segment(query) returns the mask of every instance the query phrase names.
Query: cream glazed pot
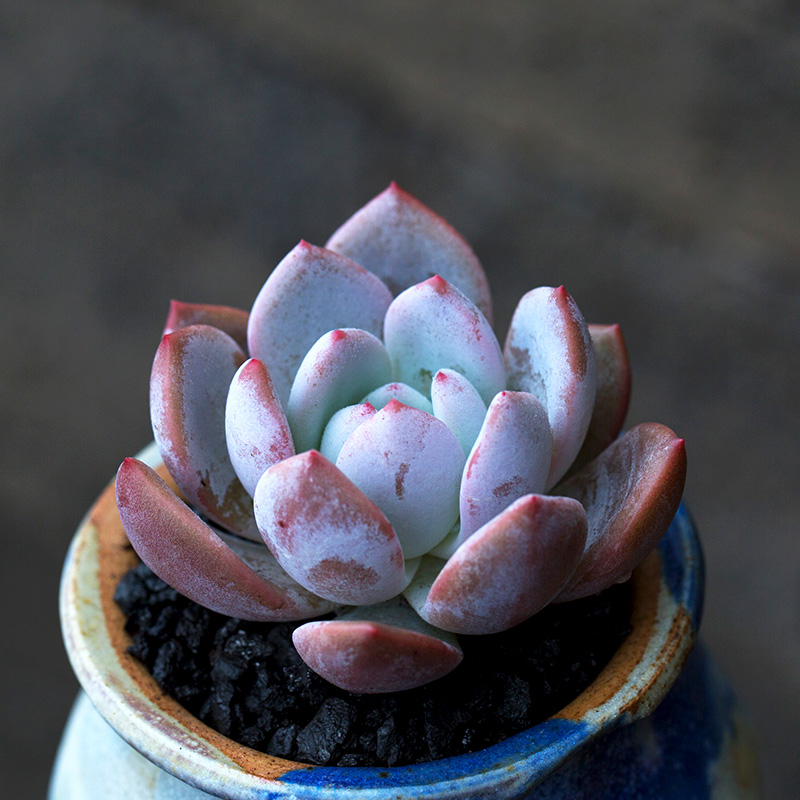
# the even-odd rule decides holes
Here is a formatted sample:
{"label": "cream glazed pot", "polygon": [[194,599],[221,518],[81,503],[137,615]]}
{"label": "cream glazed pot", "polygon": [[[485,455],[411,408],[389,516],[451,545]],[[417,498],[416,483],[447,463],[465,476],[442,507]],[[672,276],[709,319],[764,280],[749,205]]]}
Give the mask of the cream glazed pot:
{"label": "cream glazed pot", "polygon": [[[683,505],[655,552],[634,573],[632,631],[604,670],[584,692],[552,718],[487,749],[467,755],[406,767],[384,768],[316,767],[280,759],[243,747],[211,729],[162,692],[144,667],[125,651],[129,643],[122,613],[112,601],[117,581],[137,560],[118,518],[113,487],[106,488],[75,534],[64,568],[60,602],[64,640],[73,667],[82,687],[62,739],[51,782],[49,800],[196,800],[213,797],[242,800],[368,798],[372,800],[395,798],[496,798],[500,800],[530,798],[760,798],[754,750],[731,689],[695,637],[701,616],[704,581],[702,556],[696,530]],[[160,460],[153,446],[139,456],[155,467]]]}

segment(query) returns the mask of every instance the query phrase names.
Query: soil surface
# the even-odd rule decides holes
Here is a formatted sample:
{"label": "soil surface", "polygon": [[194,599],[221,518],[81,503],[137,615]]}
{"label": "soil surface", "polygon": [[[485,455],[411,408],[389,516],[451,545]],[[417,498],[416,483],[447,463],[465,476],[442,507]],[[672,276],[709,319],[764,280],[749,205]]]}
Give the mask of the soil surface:
{"label": "soil surface", "polygon": [[629,584],[615,586],[598,595],[570,603],[549,606],[526,623],[499,635],[460,637],[465,659],[455,671],[434,683],[406,692],[383,695],[356,695],[336,688],[308,669],[291,644],[291,633],[300,623],[252,623],[218,615],[186,599],[158,578],[143,564],[126,573],[114,598],[128,617],[126,628],[134,639],[128,650],[146,665],[162,688],[211,727],[241,743],[273,755],[319,765],[360,766],[400,766],[453,756],[485,748],[548,718],[590,684],[630,630],[631,591]]}

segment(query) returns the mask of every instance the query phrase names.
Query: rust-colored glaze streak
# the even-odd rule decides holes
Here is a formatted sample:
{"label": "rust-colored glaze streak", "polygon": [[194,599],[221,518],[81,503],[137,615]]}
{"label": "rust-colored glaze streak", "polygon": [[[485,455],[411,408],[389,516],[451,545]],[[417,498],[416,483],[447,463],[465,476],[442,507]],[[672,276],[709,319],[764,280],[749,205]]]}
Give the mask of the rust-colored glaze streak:
{"label": "rust-colored glaze streak", "polygon": [[633,605],[634,611],[631,621],[632,630],[612,659],[588,688],[571,703],[555,715],[555,718],[579,721],[592,709],[608,701],[621,689],[635,665],[641,661],[656,622],[660,585],[660,562],[655,551],[633,572]]}
{"label": "rust-colored glaze streak", "polygon": [[[124,629],[125,617],[112,598],[121,576],[139,561],[127,538],[117,511],[113,483],[103,493],[90,513],[89,522],[97,530],[100,599],[108,637],[120,664],[146,698],[168,717],[173,717],[183,726],[249,773],[268,780],[278,780],[287,771],[310,766],[303,763],[288,761],[261,753],[239,744],[216,732],[192,715],[175,700],[163,693],[145,667],[126,651],[131,641]],[[130,701],[141,716],[152,717],[152,710],[132,697]],[[156,472],[173,488],[177,488],[162,466]]]}

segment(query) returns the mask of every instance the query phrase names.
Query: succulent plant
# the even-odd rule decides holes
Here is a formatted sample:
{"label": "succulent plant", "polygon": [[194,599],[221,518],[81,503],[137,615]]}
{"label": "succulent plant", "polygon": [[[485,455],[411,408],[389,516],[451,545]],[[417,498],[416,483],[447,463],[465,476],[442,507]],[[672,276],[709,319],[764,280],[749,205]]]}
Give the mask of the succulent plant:
{"label": "succulent plant", "polygon": [[130,541],[144,562],[175,589],[212,610],[251,621],[311,620],[295,628],[293,639],[302,660],[331,683],[354,692],[387,692],[419,686],[453,670],[463,658],[456,636],[495,633],[517,625],[550,603],[580,598],[626,579],[665,533],[681,499],[686,465],[683,441],[662,424],[640,424],[620,436],[631,390],[629,363],[619,326],[588,326],[565,288],[536,287],[518,302],[503,351],[491,327],[492,308],[486,277],[470,246],[443,220],[394,184],[345,222],[322,249],[302,241],[272,271],[250,311],[173,302],[152,370],[150,404],[155,441],[181,498],[149,466],[129,457],[119,468],[116,485],[119,512]]}

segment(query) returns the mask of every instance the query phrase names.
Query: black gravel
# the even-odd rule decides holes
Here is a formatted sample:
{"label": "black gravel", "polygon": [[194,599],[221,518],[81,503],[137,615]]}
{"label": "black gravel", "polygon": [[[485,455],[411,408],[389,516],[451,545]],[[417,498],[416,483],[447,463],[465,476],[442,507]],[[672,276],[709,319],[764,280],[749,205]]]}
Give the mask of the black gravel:
{"label": "black gravel", "polygon": [[114,597],[127,617],[126,629],[134,640],[128,650],[148,667],[160,686],[211,727],[241,743],[273,755],[321,765],[360,766],[399,766],[447,757],[481,749],[546,719],[580,693],[602,669],[629,631],[631,594],[629,585],[615,586],[592,598],[548,607],[523,625],[505,633],[479,637],[459,637],[465,659],[453,673],[425,687],[388,695],[355,695],[333,687],[305,666],[292,645],[291,633],[299,623],[254,623],[228,618],[195,605],[160,580],[143,564],[125,574]]}

